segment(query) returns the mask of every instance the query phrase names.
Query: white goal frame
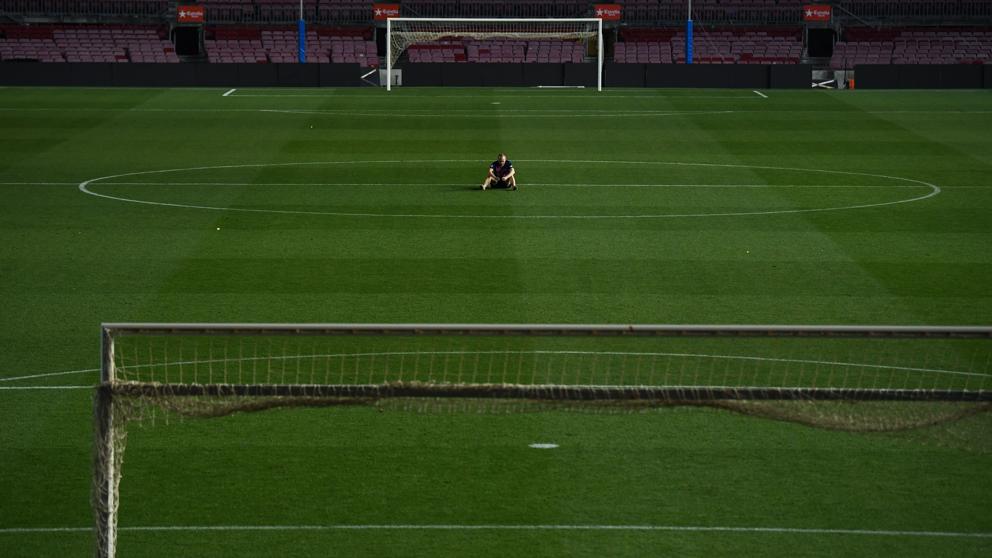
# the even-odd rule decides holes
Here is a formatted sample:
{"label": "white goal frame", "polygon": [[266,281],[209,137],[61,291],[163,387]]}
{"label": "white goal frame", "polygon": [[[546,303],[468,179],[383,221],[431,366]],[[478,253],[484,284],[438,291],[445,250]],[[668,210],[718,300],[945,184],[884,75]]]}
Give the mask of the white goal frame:
{"label": "white goal frame", "polygon": [[823,401],[966,402],[992,404],[992,391],[984,384],[976,389],[864,387],[813,387],[665,385],[512,384],[506,383],[453,384],[442,382],[431,385],[413,382],[339,384],[221,383],[167,383],[128,380],[126,375],[118,376],[115,362],[116,338],[123,336],[247,336],[437,337],[550,337],[567,338],[668,337],[753,338],[952,339],[992,339],[992,326],[742,325],[500,324],[360,324],[106,323],[101,326],[101,383],[96,389],[94,411],[96,420],[93,499],[98,558],[115,558],[116,548],[121,454],[115,444],[115,398],[151,396],[164,392],[180,397],[212,397],[253,396],[286,398],[303,397],[376,398],[449,398],[536,401],[548,399],[590,403],[609,401],[649,402],[655,400],[698,402],[725,400],[786,401]]}
{"label": "white goal frame", "polygon": [[386,91],[392,91],[392,22],[399,22],[488,22],[511,23],[593,23],[597,25],[597,91],[602,91],[604,56],[603,31],[603,20],[599,18],[415,18],[399,17],[386,19]]}

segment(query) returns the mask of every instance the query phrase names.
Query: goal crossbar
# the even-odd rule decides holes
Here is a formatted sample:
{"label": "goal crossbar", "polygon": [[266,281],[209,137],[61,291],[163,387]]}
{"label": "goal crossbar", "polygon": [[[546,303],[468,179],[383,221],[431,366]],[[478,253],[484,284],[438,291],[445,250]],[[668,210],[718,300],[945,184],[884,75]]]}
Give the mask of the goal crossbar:
{"label": "goal crossbar", "polygon": [[430,323],[152,323],[105,323],[101,325],[106,335],[154,335],[176,333],[191,335],[222,335],[237,334],[260,335],[296,335],[303,334],[326,335],[533,335],[616,336],[727,336],[760,337],[778,336],[831,337],[850,335],[865,337],[937,337],[992,338],[992,327],[987,326],[845,325],[711,325],[685,324],[493,324],[459,323],[442,324]]}

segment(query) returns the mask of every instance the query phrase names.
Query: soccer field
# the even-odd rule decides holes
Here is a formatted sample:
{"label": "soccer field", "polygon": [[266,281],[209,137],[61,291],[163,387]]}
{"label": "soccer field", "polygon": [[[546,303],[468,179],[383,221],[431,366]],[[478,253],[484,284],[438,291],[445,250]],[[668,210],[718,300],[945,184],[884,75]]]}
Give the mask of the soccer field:
{"label": "soccer field", "polygon": [[[85,555],[93,548],[90,496],[93,389],[99,378],[100,322],[236,322],[826,324],[990,325],[992,302],[992,94],[985,91],[858,91],[431,89],[153,89],[0,88],[0,556]],[[660,408],[644,412],[500,412],[354,407],[279,409],[208,419],[146,421],[130,429],[121,488],[119,556],[300,556],[988,556],[992,546],[992,412],[899,432],[849,432],[701,407]],[[479,191],[487,166],[501,150],[515,163],[519,191]],[[992,374],[987,360],[976,372]]]}

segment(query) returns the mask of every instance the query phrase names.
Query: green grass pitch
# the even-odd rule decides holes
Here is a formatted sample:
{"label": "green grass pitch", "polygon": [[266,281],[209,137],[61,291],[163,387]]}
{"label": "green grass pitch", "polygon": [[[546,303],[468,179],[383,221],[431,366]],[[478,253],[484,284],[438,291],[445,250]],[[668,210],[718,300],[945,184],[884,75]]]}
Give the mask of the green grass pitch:
{"label": "green grass pitch", "polygon": [[[390,94],[377,90],[163,89],[0,89],[0,556],[78,556],[92,551],[90,510],[91,387],[97,380],[101,321],[316,322],[827,323],[988,325],[992,306],[992,94],[976,91],[812,91],[670,90],[399,89]],[[160,422],[131,429],[122,484],[119,556],[300,556],[986,556],[992,553],[992,421],[986,412],[954,424],[895,434],[837,432],[703,408],[671,408],[642,414],[528,413],[410,413],[351,408],[275,410],[216,419]],[[504,150],[517,167],[520,191],[479,191],[486,165]],[[946,443],[963,432],[984,444]],[[531,449],[532,442],[555,442],[554,450]]]}

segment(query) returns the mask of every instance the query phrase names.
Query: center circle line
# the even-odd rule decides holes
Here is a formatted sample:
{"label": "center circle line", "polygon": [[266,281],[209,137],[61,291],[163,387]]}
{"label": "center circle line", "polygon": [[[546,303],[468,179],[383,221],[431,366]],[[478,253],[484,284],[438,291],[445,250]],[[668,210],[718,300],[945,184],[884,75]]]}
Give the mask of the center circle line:
{"label": "center circle line", "polygon": [[768,170],[788,172],[817,173],[833,175],[866,177],[897,181],[931,189],[925,195],[885,202],[815,208],[756,211],[670,214],[586,215],[497,215],[475,214],[463,215],[416,213],[341,212],[242,208],[151,201],[104,194],[91,190],[90,185],[97,183],[113,184],[110,180],[127,177],[210,170],[299,166],[344,165],[460,163],[485,163],[485,161],[469,159],[439,159],[435,160],[377,160],[231,164],[131,172],[89,179],[80,183],[77,188],[85,194],[121,202],[177,208],[250,213],[291,214],[319,216],[385,218],[498,219],[534,220],[539,219],[586,220],[627,219],[653,219],[776,215],[864,209],[916,202],[931,198],[939,194],[942,190],[937,185],[916,179],[864,172],[773,166],[692,162],[601,160],[565,160],[551,159],[517,160],[524,163],[575,164],[600,165],[645,165]]}

